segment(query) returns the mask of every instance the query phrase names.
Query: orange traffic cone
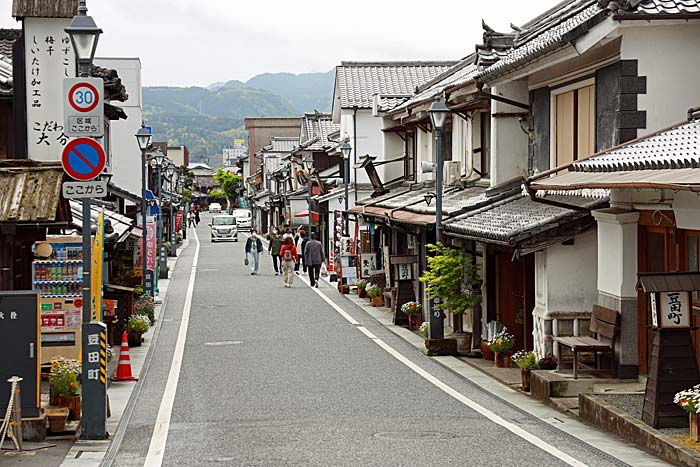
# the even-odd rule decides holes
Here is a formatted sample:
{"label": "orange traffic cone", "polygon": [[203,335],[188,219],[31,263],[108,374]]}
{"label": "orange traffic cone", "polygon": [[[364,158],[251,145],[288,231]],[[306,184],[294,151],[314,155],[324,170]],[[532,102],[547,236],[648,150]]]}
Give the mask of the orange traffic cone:
{"label": "orange traffic cone", "polygon": [[139,380],[132,375],[131,364],[130,360],[127,333],[123,332],[120,354],[119,359],[119,363],[116,377],[113,378],[112,381],[135,381]]}

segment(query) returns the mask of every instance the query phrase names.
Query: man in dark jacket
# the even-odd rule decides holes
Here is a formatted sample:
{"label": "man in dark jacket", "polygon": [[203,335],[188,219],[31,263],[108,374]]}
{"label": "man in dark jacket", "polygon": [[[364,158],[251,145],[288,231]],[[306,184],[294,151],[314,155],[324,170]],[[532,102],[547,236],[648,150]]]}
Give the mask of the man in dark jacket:
{"label": "man in dark jacket", "polygon": [[309,271],[310,286],[318,288],[319,284],[319,279],[321,266],[325,259],[323,247],[321,243],[316,238],[316,233],[310,233],[310,239],[304,248],[304,259]]}
{"label": "man in dark jacket", "polygon": [[251,236],[247,239],[245,249],[246,257],[248,260],[248,264],[251,270],[251,275],[257,275],[259,266],[259,259],[260,255],[263,251],[263,246],[261,240],[257,236],[256,230],[251,230]]}
{"label": "man in dark jacket", "polygon": [[281,262],[280,257],[280,251],[283,243],[283,239],[278,230],[274,228],[269,244],[269,252],[272,258],[275,275],[279,275],[280,273]]}

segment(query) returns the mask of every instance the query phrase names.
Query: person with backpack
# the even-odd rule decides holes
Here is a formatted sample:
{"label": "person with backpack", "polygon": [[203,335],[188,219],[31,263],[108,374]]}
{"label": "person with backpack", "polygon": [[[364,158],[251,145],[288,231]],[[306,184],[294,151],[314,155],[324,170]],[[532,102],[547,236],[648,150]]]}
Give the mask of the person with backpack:
{"label": "person with backpack", "polygon": [[250,267],[251,271],[251,275],[257,275],[259,266],[259,257],[263,250],[263,246],[261,240],[257,236],[256,230],[251,230],[251,236],[247,239],[245,248],[246,258],[246,264]]}
{"label": "person with backpack", "polygon": [[283,244],[280,250],[280,256],[282,263],[282,271],[285,288],[290,288],[292,285],[294,274],[294,267],[298,259],[297,251],[292,237],[288,237],[284,239]]}
{"label": "person with backpack", "polygon": [[[282,246],[283,242],[283,238],[277,229],[273,229],[273,232],[269,244],[269,248],[268,250],[272,258],[275,275],[281,275],[281,267],[280,250]],[[280,266],[278,268],[278,261]]]}
{"label": "person with backpack", "polygon": [[305,274],[307,270],[303,255],[304,247],[307,241],[306,234],[305,230],[301,227],[295,237],[295,244],[298,254],[298,260],[295,265],[294,271],[298,276],[299,272],[300,266],[303,266],[303,271]]}

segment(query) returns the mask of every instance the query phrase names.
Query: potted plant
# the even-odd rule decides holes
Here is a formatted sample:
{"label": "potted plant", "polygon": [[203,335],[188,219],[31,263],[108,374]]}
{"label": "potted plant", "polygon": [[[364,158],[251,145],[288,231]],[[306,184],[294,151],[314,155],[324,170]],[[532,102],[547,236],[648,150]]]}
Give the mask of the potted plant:
{"label": "potted plant", "polygon": [[472,307],[481,301],[479,269],[470,256],[466,254],[464,250],[449,247],[440,243],[426,245],[430,255],[427,259],[428,267],[419,280],[426,284],[426,294],[430,300],[439,299],[434,308],[441,310],[448,311],[453,314],[453,324],[454,332],[452,337],[457,340],[458,353],[471,351],[471,333],[463,333],[463,313],[472,311]]}
{"label": "potted plant", "polygon": [[491,350],[490,345],[494,338],[498,335],[506,330],[505,326],[501,323],[497,321],[489,321],[486,326],[486,337],[481,342],[480,347],[484,360],[490,361],[494,361],[495,357],[494,352]]}
{"label": "potted plant", "polygon": [[401,311],[408,316],[409,320],[409,328],[414,329],[418,327],[422,317],[422,305],[418,302],[414,301],[410,301],[405,303],[401,306]]}
{"label": "potted plant", "polygon": [[523,391],[530,392],[531,370],[538,368],[538,361],[534,352],[522,350],[517,352],[512,356],[512,360],[521,371],[521,383]]}
{"label": "potted plant", "polygon": [[514,343],[514,336],[504,331],[493,339],[489,346],[494,353],[495,366],[498,368],[511,368],[511,353]]}
{"label": "potted plant", "polygon": [[45,413],[49,422],[49,431],[54,434],[63,432],[65,429],[65,424],[68,418],[70,410],[66,407],[61,407],[57,408],[47,408]]}
{"label": "potted plant", "polygon": [[423,322],[420,326],[419,330],[419,334],[425,339],[428,339],[429,335],[429,323],[427,322]]}
{"label": "potted plant", "polygon": [[154,316],[155,303],[153,298],[146,294],[145,294],[138,297],[134,304],[133,309],[133,313],[136,314],[146,315],[148,317],[151,324],[155,323],[155,314]]}
{"label": "potted plant", "polygon": [[689,389],[681,391],[675,394],[674,399],[674,403],[680,405],[681,408],[688,412],[689,416],[690,436],[695,443],[700,442],[700,384]]}
{"label": "potted plant", "polygon": [[137,347],[142,345],[142,334],[148,331],[151,323],[147,315],[141,314],[135,314],[130,317],[127,327],[129,347]]}
{"label": "potted plant", "polygon": [[557,368],[557,359],[553,354],[548,354],[544,357],[538,361],[538,368],[541,370],[553,370]]}
{"label": "potted plant", "polygon": [[80,384],[81,364],[76,360],[59,357],[51,360],[51,368],[49,378],[50,390],[56,403],[59,407],[64,407],[69,409],[68,417],[72,420],[76,420],[80,419],[81,411],[80,388]]}
{"label": "potted plant", "polygon": [[366,296],[366,292],[367,282],[363,280],[359,280],[361,281],[358,281],[356,285],[357,285],[358,296],[359,298],[363,298]]}
{"label": "potted plant", "polygon": [[366,288],[366,292],[368,296],[371,300],[372,306],[377,307],[382,306],[383,302],[382,295],[382,289],[374,284],[369,284]]}

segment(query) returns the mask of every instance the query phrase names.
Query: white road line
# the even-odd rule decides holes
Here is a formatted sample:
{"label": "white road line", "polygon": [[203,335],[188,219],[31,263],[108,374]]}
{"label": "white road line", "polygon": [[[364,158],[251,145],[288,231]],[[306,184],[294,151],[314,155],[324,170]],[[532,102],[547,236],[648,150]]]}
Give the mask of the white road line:
{"label": "white road line", "polygon": [[[409,360],[396,350],[361,325],[356,328],[395,358],[429,382],[447,394],[493,422],[569,465],[577,467],[587,467],[586,465],[548,443],[506,420],[460,393],[454,389]],[[359,324],[354,320],[317,289],[313,289],[346,319],[353,324]]]}
{"label": "white road line", "polygon": [[196,244],[196,248],[193,261],[179,331],[172,362],[156,421],[146,458],[144,462],[145,467],[161,466],[166,446],[173,406],[178,385],[189,321],[200,246],[196,231],[192,230]]}

